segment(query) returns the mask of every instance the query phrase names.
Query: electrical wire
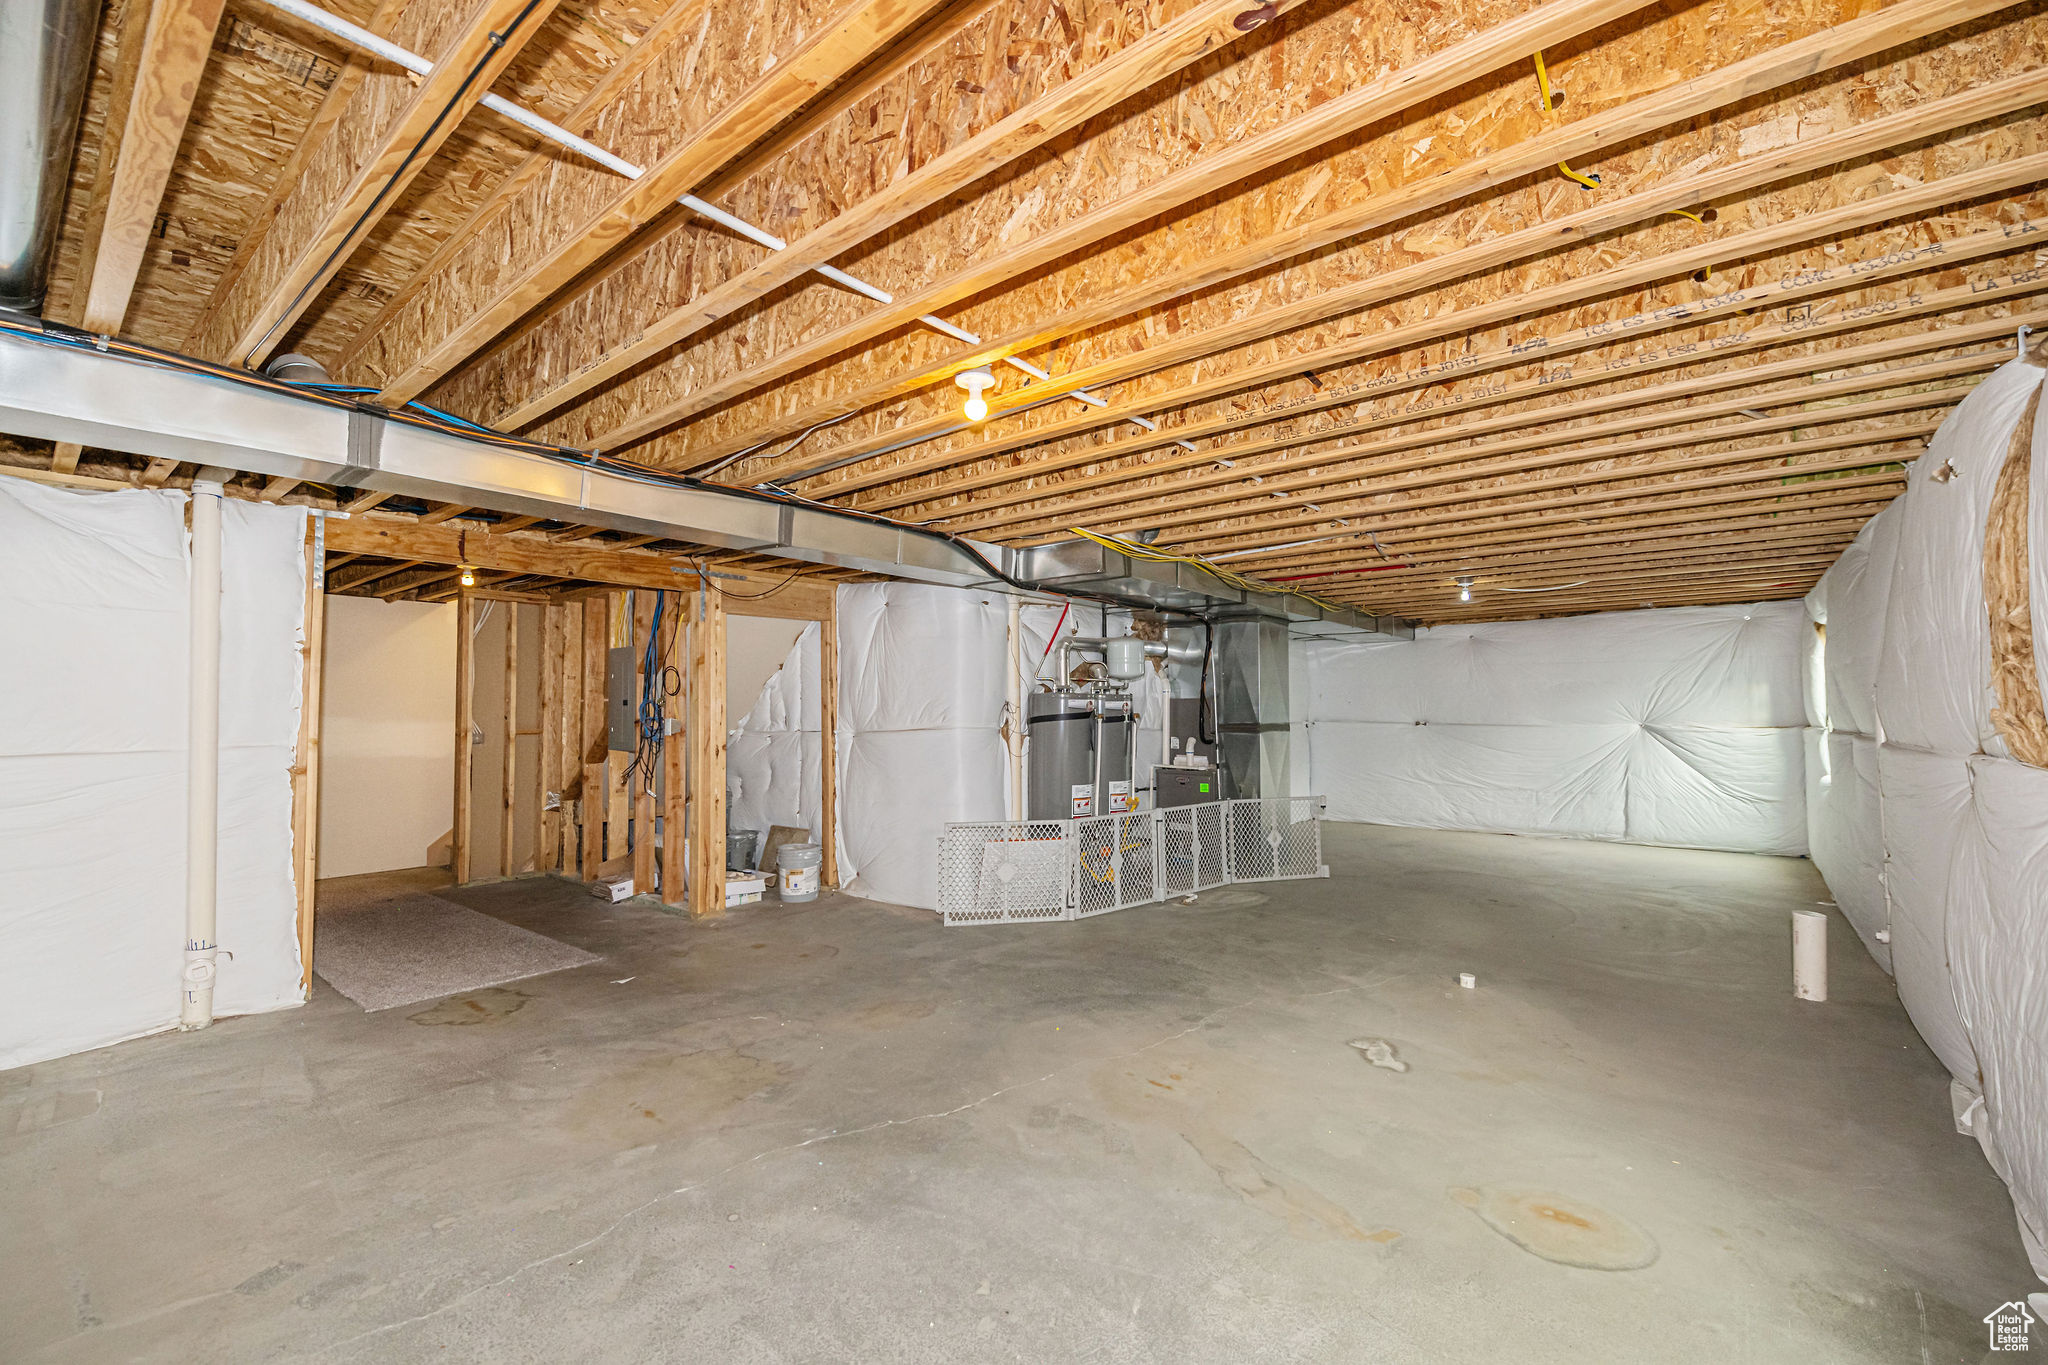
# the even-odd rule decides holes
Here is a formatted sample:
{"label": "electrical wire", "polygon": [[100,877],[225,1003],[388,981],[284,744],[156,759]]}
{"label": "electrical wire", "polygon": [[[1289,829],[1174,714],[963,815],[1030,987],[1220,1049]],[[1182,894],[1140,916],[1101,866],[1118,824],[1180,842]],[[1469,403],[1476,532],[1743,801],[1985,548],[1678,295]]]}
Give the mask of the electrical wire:
{"label": "electrical wire", "polygon": [[[1551,91],[1541,49],[1532,54],[1538,79],[1540,105],[1547,117],[1554,113]],[[1570,167],[1567,162],[1560,160],[1556,166],[1563,175],[1589,190],[1601,188],[1601,178],[1596,174],[1582,173]]]}
{"label": "electrical wire", "polygon": [[788,586],[804,570],[800,568],[792,571],[773,587],[758,593],[736,593],[722,586],[716,586],[721,597],[728,597],[738,600],[758,600],[772,596]]}
{"label": "electrical wire", "polygon": [[[1199,567],[1231,585],[1250,592],[1286,591],[1263,581],[1234,573],[1203,557],[1156,551],[1150,547],[1114,536],[1095,533],[1079,527],[1069,527],[1069,532],[1129,557],[1154,562],[1183,564]],[[1337,608],[1338,604],[1304,593],[1299,593],[1324,607]]]}

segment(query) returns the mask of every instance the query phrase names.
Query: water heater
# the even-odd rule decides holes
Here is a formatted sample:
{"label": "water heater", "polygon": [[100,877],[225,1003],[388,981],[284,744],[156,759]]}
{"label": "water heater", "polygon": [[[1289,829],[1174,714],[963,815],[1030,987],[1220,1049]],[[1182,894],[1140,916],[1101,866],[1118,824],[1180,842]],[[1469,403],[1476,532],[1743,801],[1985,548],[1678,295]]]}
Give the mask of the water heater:
{"label": "water heater", "polygon": [[1135,732],[1129,695],[1072,690],[1034,692],[1028,699],[1027,819],[1057,820],[1126,812],[1137,808],[1132,781],[1132,748]]}

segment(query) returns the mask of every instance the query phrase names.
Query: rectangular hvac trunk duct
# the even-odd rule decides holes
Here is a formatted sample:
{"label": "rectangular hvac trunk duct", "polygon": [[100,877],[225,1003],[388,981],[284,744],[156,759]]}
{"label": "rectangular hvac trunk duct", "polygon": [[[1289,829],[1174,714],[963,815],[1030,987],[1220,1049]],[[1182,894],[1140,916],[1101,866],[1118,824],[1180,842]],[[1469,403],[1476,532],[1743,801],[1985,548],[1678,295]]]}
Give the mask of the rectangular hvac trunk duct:
{"label": "rectangular hvac trunk duct", "polygon": [[1207,617],[1227,611],[1281,622],[1278,673],[1263,661],[1251,673],[1278,677],[1279,713],[1255,708],[1228,723],[1261,725],[1285,721],[1285,633],[1412,638],[1412,624],[1321,604],[1293,593],[1248,593],[1196,566],[1139,561],[1085,539],[1039,547],[1007,547],[946,537],[866,518],[708,487],[687,487],[595,464],[556,459],[208,373],[0,331],[0,433],[342,487],[358,488],[823,564],[901,579],[1006,592],[1092,595],[1142,609],[1165,609]]}

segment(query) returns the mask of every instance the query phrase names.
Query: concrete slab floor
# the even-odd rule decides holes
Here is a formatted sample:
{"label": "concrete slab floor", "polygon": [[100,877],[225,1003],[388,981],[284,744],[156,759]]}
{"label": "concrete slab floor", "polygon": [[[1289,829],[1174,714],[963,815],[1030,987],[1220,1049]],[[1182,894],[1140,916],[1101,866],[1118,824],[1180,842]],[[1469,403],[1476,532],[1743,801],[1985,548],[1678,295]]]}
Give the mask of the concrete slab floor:
{"label": "concrete slab floor", "polygon": [[1886,979],[1837,919],[1828,1004],[1790,997],[1788,910],[1827,898],[1805,861],[1356,826],[1329,827],[1331,880],[1215,892],[1194,907],[1149,907],[1078,924],[943,930],[930,914],[836,897],[694,925],[639,903],[608,908],[561,881],[526,880],[444,894],[603,955],[602,963],[428,1006],[368,1015],[323,987],[307,1007],[0,1074],[0,1359],[11,1361],[1631,1361],[1942,1362],[1986,1359],[1983,1313],[2033,1287],[2003,1188],[1947,1118],[1944,1073],[1911,1029]]}

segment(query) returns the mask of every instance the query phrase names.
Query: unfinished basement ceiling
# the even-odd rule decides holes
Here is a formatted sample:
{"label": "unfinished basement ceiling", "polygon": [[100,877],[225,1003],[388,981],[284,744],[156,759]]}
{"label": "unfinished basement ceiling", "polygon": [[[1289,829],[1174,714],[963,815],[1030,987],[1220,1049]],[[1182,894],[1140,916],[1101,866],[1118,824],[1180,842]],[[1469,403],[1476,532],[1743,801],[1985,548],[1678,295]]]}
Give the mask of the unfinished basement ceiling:
{"label": "unfinished basement ceiling", "polygon": [[[1147,5],[821,0],[772,5],[324,0],[322,7],[440,63],[417,79],[257,0],[230,0],[215,26],[161,202],[127,192],[114,150],[167,102],[136,83],[147,4],[109,0],[45,316],[92,327],[82,282],[124,222],[150,225],[121,334],[211,361],[251,365],[298,350],[389,404],[414,399],[473,422],[743,487],[770,481],[806,497],[1006,544],[1155,531],[1154,547],[1372,612],[1433,622],[1798,597],[1903,485],[1904,470],[1954,403],[2041,319],[2048,21],[2043,4],[1985,0],[1465,3],[1456,6],[1172,0]],[[644,170],[631,180],[475,104],[470,70],[498,71],[489,89]],[[955,373],[992,365],[991,417],[967,425]],[[676,202],[689,194],[789,244],[779,253]],[[332,506],[336,495],[307,485],[269,493]],[[172,0],[201,24],[219,0]],[[829,263],[869,292],[812,273]]]}

